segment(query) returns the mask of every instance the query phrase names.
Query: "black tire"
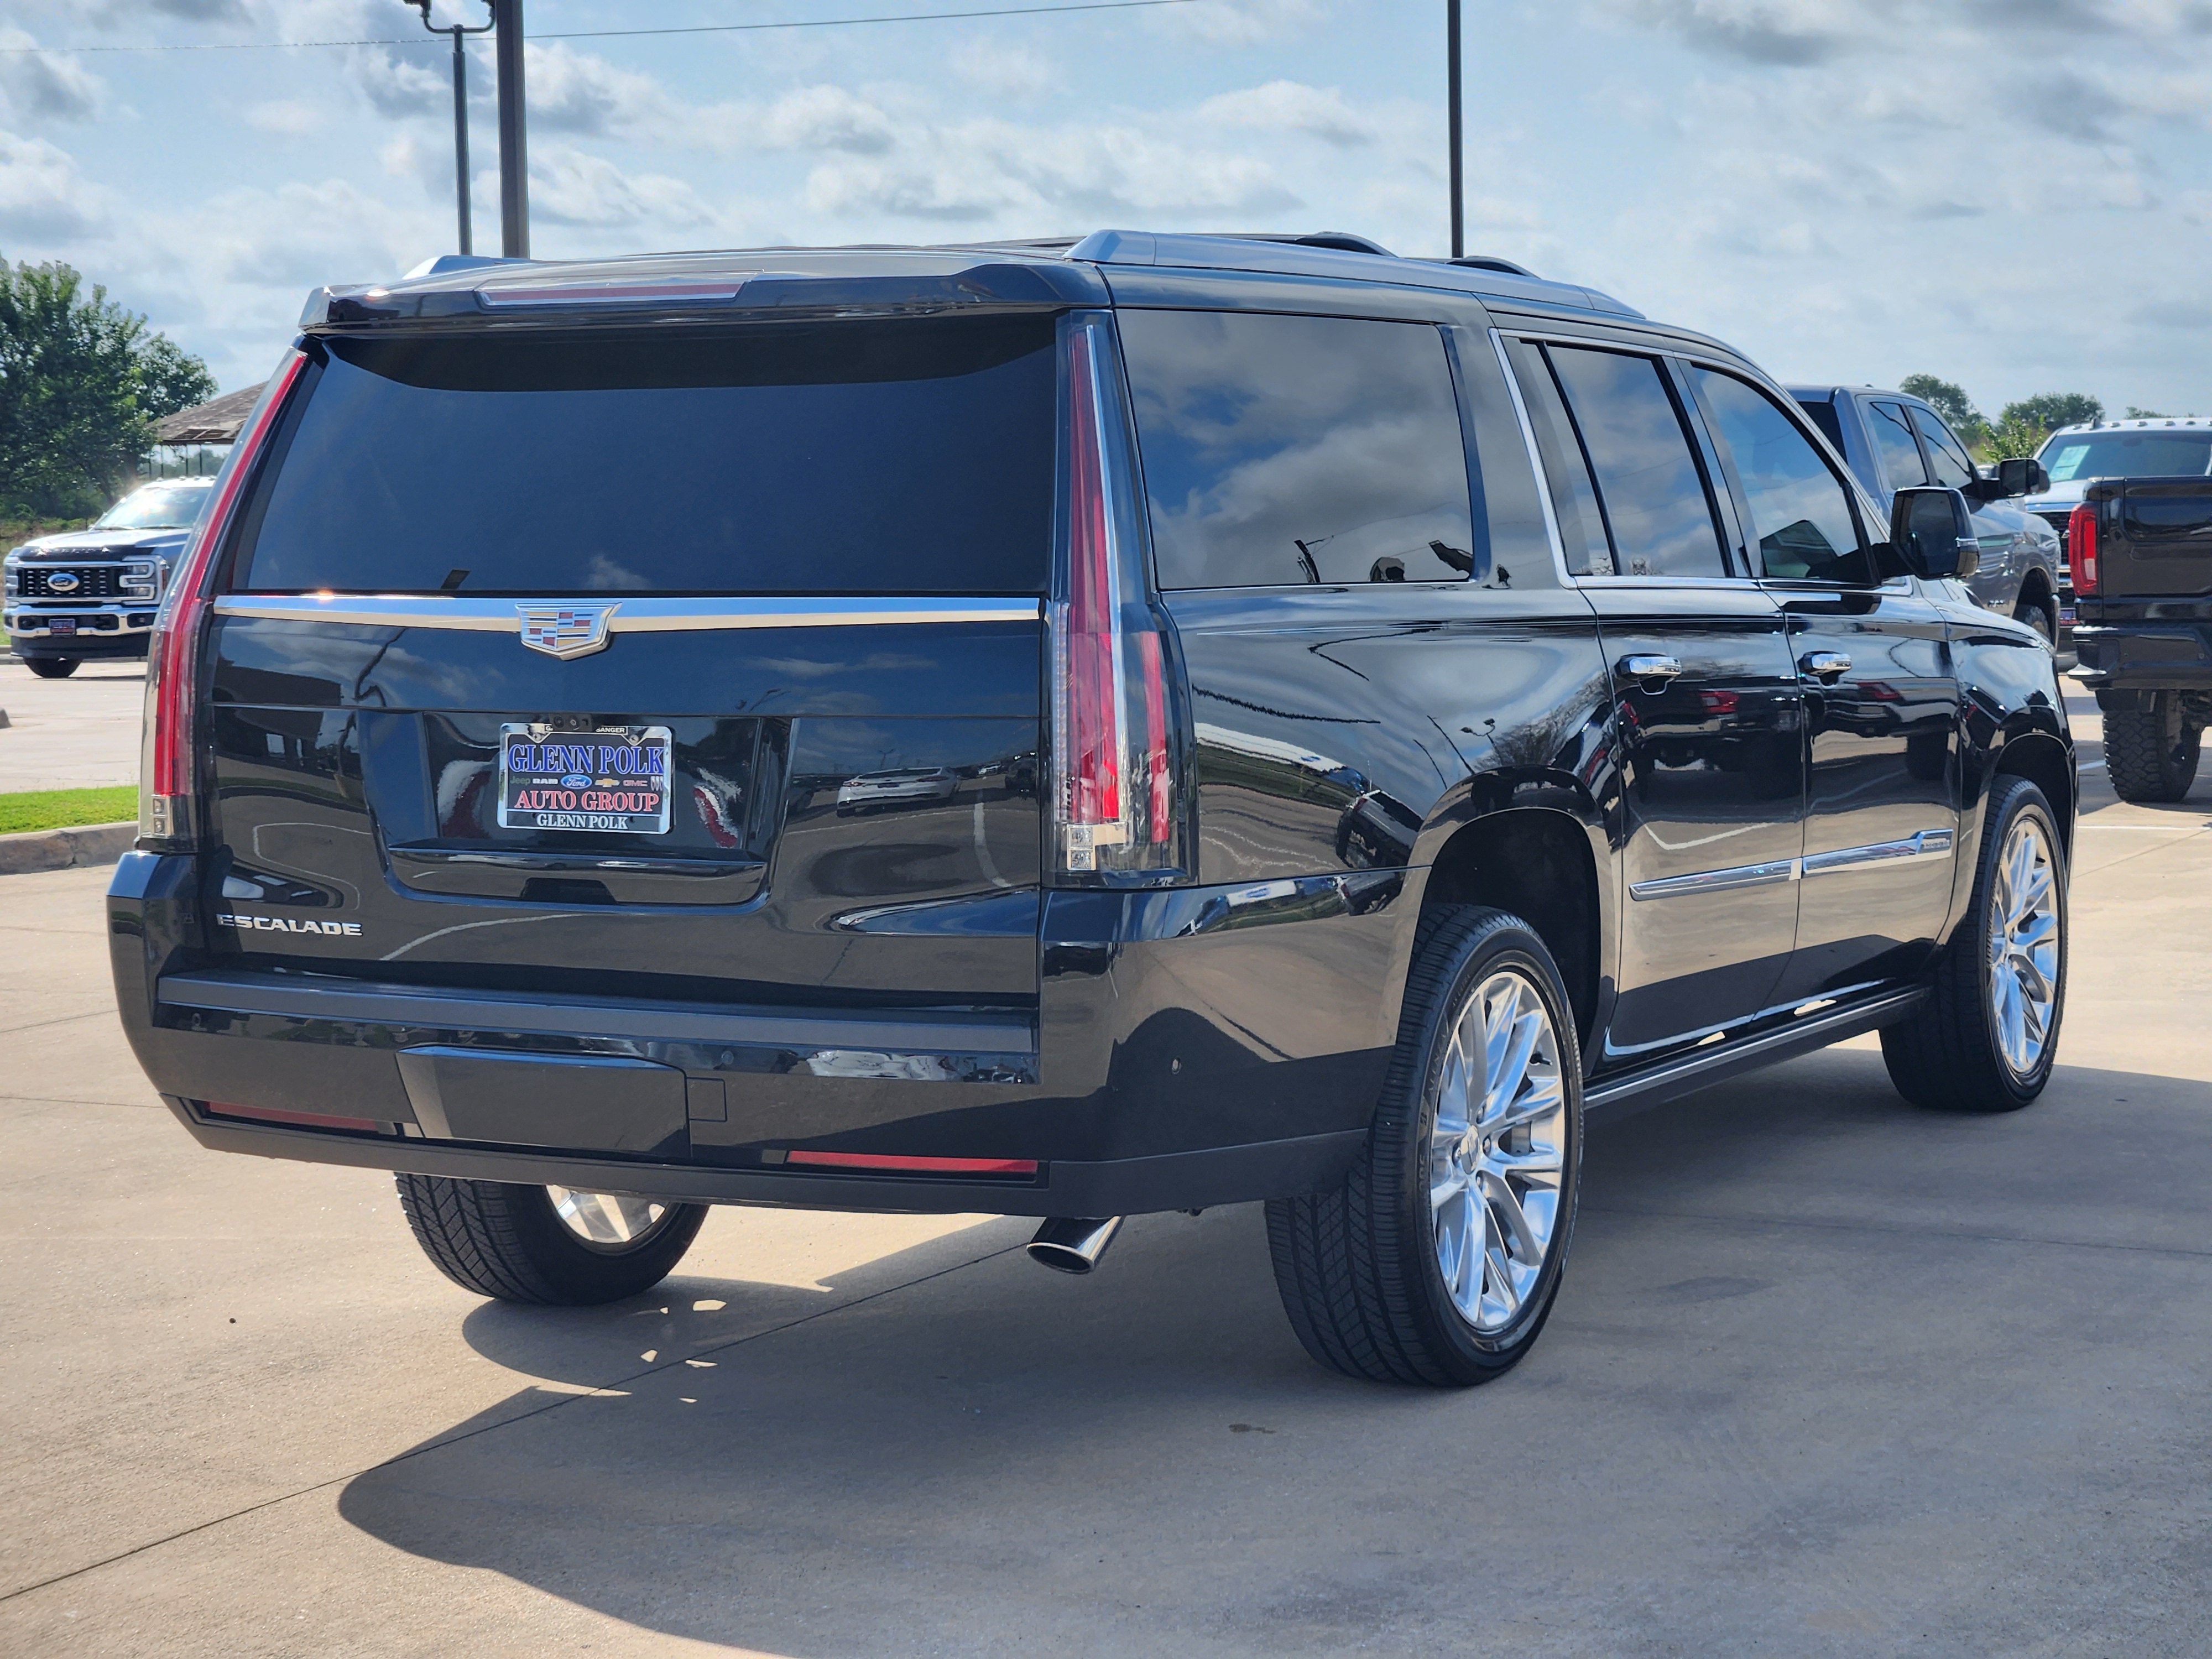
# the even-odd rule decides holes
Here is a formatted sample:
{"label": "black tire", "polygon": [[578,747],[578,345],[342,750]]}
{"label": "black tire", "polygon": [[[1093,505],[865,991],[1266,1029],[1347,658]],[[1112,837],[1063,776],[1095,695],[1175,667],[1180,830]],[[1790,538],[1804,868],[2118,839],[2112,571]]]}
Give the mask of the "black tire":
{"label": "black tire", "polygon": [[[1884,1061],[1893,1085],[1907,1100],[1929,1109],[1984,1113],[2009,1112],[2030,1104],[2043,1091],[2055,1060],[2064,1007],[2068,935],[2066,855],[2051,805],[2037,786],[2021,777],[1999,777],[1990,793],[1969,912],[1935,963],[1930,994],[1911,1018],[1881,1031]],[[2057,965],[2041,1052],[2027,1069],[2019,1071],[2003,1054],[1991,990],[1992,894],[1997,882],[2000,854],[2014,826],[2024,815],[2037,819],[2051,866],[2050,913],[2057,923]]]}
{"label": "black tire", "polygon": [[2152,707],[2147,711],[2108,711],[2103,716],[2104,744],[2109,776],[2119,798],[2133,803],[2176,802],[2185,799],[2194,780],[2199,759],[2203,728],[2187,720],[2180,694],[2160,691],[2151,696]]}
{"label": "black tire", "polygon": [[22,659],[33,675],[42,678],[55,679],[68,678],[75,672],[82,659],[64,658],[40,657],[27,657]]}
{"label": "black tire", "polygon": [[2048,648],[2056,648],[2057,625],[2054,613],[2045,602],[2039,600],[2022,600],[2015,612],[2015,618],[2024,623],[2035,631]]}
{"label": "black tire", "polygon": [[673,1270],[700,1230],[708,1206],[673,1204],[633,1244],[604,1245],[587,1243],[561,1221],[547,1188],[403,1174],[395,1176],[402,1207],[420,1246],[440,1271],[462,1287],[505,1302],[581,1306],[617,1301],[648,1291]]}
{"label": "black tire", "polygon": [[[1356,1378],[1453,1387],[1483,1383],[1505,1373],[1531,1349],[1555,1301],[1572,1237],[1583,1139],[1580,1055],[1571,1010],[1556,964],[1535,931],[1518,917],[1484,907],[1439,906],[1423,918],[1408,977],[1399,1036],[1364,1152],[1342,1187],[1324,1194],[1270,1200],[1266,1208],[1274,1273],[1285,1308],[1299,1340],[1317,1362]],[[1455,1014],[1493,974],[1513,970],[1539,994],[1551,1023],[1564,1101],[1559,1181],[1547,1256],[1509,1323],[1486,1334],[1459,1312],[1445,1284],[1431,1215],[1429,1145]]]}

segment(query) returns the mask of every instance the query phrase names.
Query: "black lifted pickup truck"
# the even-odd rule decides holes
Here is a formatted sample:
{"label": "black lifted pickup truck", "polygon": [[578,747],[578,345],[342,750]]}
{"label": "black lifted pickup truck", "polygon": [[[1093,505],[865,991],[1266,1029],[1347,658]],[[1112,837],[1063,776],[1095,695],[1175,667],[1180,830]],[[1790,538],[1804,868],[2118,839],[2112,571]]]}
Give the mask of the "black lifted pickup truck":
{"label": "black lifted pickup truck", "polygon": [[1087,1270],[1125,1215],[1263,1200],[1281,1297],[1306,1348],[1355,1376],[1478,1383],[1524,1354],[1554,1304],[1573,1228],[1585,1113],[1623,1109],[1878,1028],[1896,1086],[1926,1107],[2008,1111],[2045,1087],[2060,1032],[2075,763],[2050,653],[2032,630],[1970,603],[1973,523],[1956,490],[1909,488],[1882,514],[1790,397],[1729,347],[1497,263],[1400,259],[1355,237],[1224,238],[1106,232],[1069,244],[671,256],[587,265],[447,261],[389,286],[320,290],[237,446],[161,617],[150,677],[142,833],[109,897],[115,978],[130,1040],[185,1128],[211,1149],[391,1169],[422,1247],[460,1285],[520,1303],[614,1299],[670,1273],[714,1203],[1038,1216],[1046,1263]]}
{"label": "black lifted pickup truck", "polygon": [[2108,772],[2118,795],[2132,802],[2176,802],[2186,796],[2197,770],[2203,730],[2212,716],[2212,477],[2191,476],[2101,479],[2088,484],[2069,517],[2067,537],[2077,605],[2077,679],[2095,690],[2102,714]]}

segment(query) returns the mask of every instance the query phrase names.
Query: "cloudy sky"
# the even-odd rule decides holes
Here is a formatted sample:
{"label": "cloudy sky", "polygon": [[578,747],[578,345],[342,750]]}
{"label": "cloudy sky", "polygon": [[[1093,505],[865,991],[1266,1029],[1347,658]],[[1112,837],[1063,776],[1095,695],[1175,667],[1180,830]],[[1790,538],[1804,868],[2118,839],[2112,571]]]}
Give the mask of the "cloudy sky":
{"label": "cloudy sky", "polygon": [[[1962,382],[1985,410],[2034,391],[2089,390],[2107,404],[2212,413],[2212,0],[1468,0],[1469,242],[1731,340],[1784,379],[1889,382],[1924,369]],[[528,0],[533,252],[551,258],[641,250],[1082,233],[1093,228],[1357,229],[1407,253],[1445,252],[1443,0],[1200,0],[1145,10],[651,38],[550,39],[579,31],[966,9],[1002,0]],[[262,378],[312,283],[385,278],[454,243],[449,87],[444,45],[46,54],[23,47],[225,46],[284,40],[410,40],[422,28],[402,0],[0,0],[0,255],[68,260],[210,362],[227,390]],[[478,249],[497,248],[490,52],[473,52]],[[438,16],[481,21],[480,0],[438,0]]]}

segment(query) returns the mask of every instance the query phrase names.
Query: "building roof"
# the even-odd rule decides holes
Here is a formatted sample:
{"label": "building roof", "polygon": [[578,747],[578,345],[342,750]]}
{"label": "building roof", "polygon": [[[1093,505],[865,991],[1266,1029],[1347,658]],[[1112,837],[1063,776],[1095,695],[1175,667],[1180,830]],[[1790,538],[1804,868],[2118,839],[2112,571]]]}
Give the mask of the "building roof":
{"label": "building roof", "polygon": [[155,442],[171,446],[234,442],[263,389],[258,385],[229,393],[164,417],[155,422]]}

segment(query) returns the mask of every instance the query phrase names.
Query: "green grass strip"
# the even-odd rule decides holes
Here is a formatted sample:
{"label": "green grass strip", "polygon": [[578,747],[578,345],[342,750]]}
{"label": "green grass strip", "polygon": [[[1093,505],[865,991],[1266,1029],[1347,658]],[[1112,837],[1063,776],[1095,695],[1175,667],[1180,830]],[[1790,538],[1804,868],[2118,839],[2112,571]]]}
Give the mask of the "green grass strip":
{"label": "green grass strip", "polygon": [[134,820],[137,815],[137,791],[135,787],[124,787],[9,793],[0,793],[0,835]]}

